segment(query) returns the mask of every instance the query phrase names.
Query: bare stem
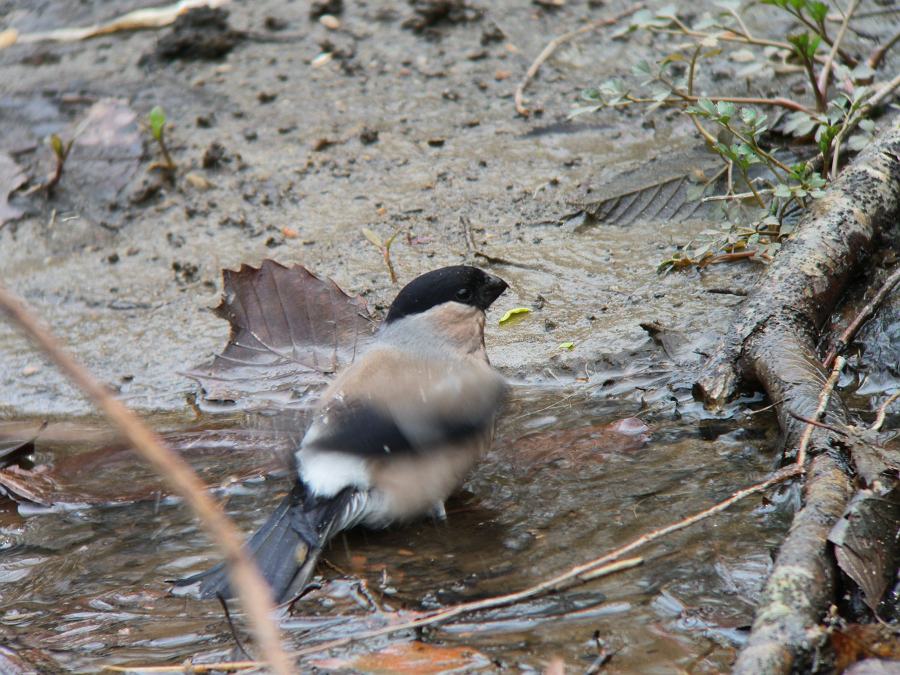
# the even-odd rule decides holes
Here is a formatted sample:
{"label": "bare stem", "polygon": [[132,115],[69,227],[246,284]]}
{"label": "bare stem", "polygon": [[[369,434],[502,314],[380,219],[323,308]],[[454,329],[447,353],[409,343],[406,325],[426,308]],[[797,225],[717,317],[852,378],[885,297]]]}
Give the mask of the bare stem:
{"label": "bare stem", "polygon": [[867,65],[874,70],[878,68],[887,53],[900,39],[900,30],[887,41],[873,52],[867,60]]}
{"label": "bare stem", "polygon": [[852,0],[850,5],[844,16],[841,26],[821,71],[817,83],[817,90],[823,99],[827,100],[829,81],[834,60],[840,48],[840,45],[844,38],[849,23],[859,4],[859,0]]}
{"label": "bare stem", "polygon": [[170,173],[174,173],[176,169],[176,166],[168,150],[164,137],[164,129],[160,129],[159,135],[157,139],[164,159],[163,168]]}
{"label": "bare stem", "polygon": [[0,309],[32,339],[45,353],[107,416],[130,442],[183,498],[220,548],[229,565],[229,572],[233,586],[237,591],[256,635],[258,648],[275,673],[286,675],[294,672],[293,665],[282,648],[278,628],[271,616],[273,608],[271,591],[242,546],[242,536],[207,491],[207,487],[184,460],[165,446],[155,433],[66,351],[51,333],[24,305],[19,299],[0,285]]}
{"label": "bare stem", "polygon": [[644,7],[644,3],[640,2],[631,6],[621,13],[613,17],[594,20],[574,30],[556,37],[549,42],[529,67],[525,75],[516,88],[514,96],[515,108],[518,114],[526,117],[530,115],[530,111],[524,106],[524,92],[528,85],[536,75],[542,65],[560,46],[585,33],[590,32],[599,28],[613,25],[633,14]]}
{"label": "bare stem", "polygon": [[[835,362],[834,367],[819,396],[818,403],[813,419],[817,421],[821,418],[827,408],[831,395],[846,361],[843,357],[838,357]],[[805,472],[806,457],[814,426],[808,423],[801,435],[800,442],[798,446],[797,456],[795,465],[799,471]]]}

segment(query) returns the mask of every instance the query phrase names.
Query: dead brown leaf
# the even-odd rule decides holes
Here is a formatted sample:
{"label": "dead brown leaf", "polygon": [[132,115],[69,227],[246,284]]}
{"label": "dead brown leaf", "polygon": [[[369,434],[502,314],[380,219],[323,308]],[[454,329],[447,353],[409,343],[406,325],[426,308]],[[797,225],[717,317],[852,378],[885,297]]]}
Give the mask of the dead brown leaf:
{"label": "dead brown leaf", "polygon": [[843,628],[834,630],[831,635],[831,641],[836,655],[835,672],[839,674],[856,662],[862,659],[873,658],[879,658],[900,659],[900,630],[896,627],[880,624],[852,624]]}
{"label": "dead brown leaf", "polygon": [[486,656],[473,649],[465,647],[447,647],[414,641],[407,643],[392,645],[380,651],[347,658],[334,658],[318,660],[314,662],[317,667],[328,670],[343,670],[360,671],[374,675],[378,674],[391,675],[430,675],[440,673],[471,672],[486,669],[492,663]]}
{"label": "dead brown leaf", "polygon": [[8,201],[9,195],[23,185],[27,179],[25,173],[9,154],[0,152],[0,228],[7,222],[18,219],[23,215],[22,211],[10,205]]}
{"label": "dead brown leaf", "polygon": [[107,218],[108,205],[114,203],[138,172],[143,152],[143,147],[135,113],[123,99],[102,99],[93,104],[83,117],[62,134],[63,141],[74,139],[72,151],[66,162],[62,184],[70,194],[76,195],[88,205],[95,205],[97,220]]}
{"label": "dead brown leaf", "polygon": [[895,539],[900,521],[900,485],[894,484],[891,488],[861,490],[854,496],[841,519],[836,523],[829,535],[829,539],[835,546],[835,553],[839,567],[858,584],[863,592],[866,604],[875,612],[884,593],[896,574]]}
{"label": "dead brown leaf", "polygon": [[231,334],[226,348],[209,363],[196,368],[184,374],[198,381],[203,390],[202,408],[238,407],[242,409],[266,408],[277,402],[279,408],[304,406],[307,395],[328,381],[339,368],[352,362],[360,348],[373,336],[375,326],[362,298],[348,296],[332,281],[321,280],[300,264],[289,268],[271,260],[264,260],[258,269],[245,264],[238,271],[224,270],[224,294],[221,304],[213,311],[231,324]]}

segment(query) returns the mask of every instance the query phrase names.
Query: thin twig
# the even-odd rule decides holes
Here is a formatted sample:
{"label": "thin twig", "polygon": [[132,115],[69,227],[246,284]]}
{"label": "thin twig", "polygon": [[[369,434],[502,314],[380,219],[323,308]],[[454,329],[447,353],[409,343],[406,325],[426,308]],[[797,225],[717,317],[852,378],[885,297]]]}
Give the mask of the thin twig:
{"label": "thin twig", "polygon": [[235,661],[233,662],[207,663],[189,663],[169,666],[123,666],[107,665],[102,669],[106,671],[132,673],[207,673],[219,671],[224,672],[262,667],[268,664],[261,661]]}
{"label": "thin twig", "polygon": [[542,65],[560,46],[585,33],[604,27],[610,26],[631,15],[644,7],[644,3],[636,3],[615,17],[594,20],[574,30],[559,36],[551,40],[529,67],[524,77],[516,88],[514,98],[516,112],[524,117],[529,116],[530,112],[524,105],[524,92],[527,86],[536,75]]}
{"label": "thin twig", "polygon": [[259,652],[264,655],[273,672],[286,675],[294,672],[293,665],[282,648],[278,628],[272,617],[273,604],[271,591],[242,546],[242,536],[209,494],[206,486],[183,459],[165,446],[156,434],[66,351],[46,327],[24,306],[23,302],[0,285],[0,313],[4,313],[25,332],[66,375],[82,390],[156,470],[165,477],[177,493],[181,495],[221,550],[228,563],[231,582],[238,593],[255,633]]}
{"label": "thin twig", "polygon": [[887,398],[878,409],[875,421],[870,428],[873,431],[879,431],[884,423],[886,416],[887,410],[892,403],[900,398],[900,391],[897,391]]}
{"label": "thin twig", "polygon": [[642,558],[618,559],[637,549],[672,533],[683,529],[725,510],[742,499],[765,490],[800,474],[799,465],[790,465],[780,470],[764,481],[738,491],[726,499],[706,509],[673,523],[646,533],[626,544],[600,557],[572,568],[554,577],[514,593],[465,603],[416,618],[404,623],[359,633],[305,648],[295,652],[295,656],[302,656],[344,646],[350,643],[399,631],[414,629],[446,621],[462,614],[514,604],[550,592],[581,583],[587,579],[592,579],[636,566],[642,562]]}
{"label": "thin twig", "polygon": [[879,289],[873,298],[862,309],[844,331],[829,351],[822,364],[827,368],[831,366],[837,354],[844,351],[859,329],[875,312],[878,307],[900,282],[900,266],[889,275],[889,276]]}
{"label": "thin twig", "polygon": [[823,99],[827,100],[827,96],[829,81],[834,60],[840,49],[840,45],[844,38],[849,23],[859,4],[859,0],[852,0],[850,5],[845,14],[838,33],[832,45],[818,79],[817,84],[817,88]]}
{"label": "thin twig", "polygon": [[900,39],[900,31],[898,31],[886,42],[875,50],[866,61],[867,65],[874,70],[877,69],[881,62],[885,57],[887,53]]}
{"label": "thin twig", "polygon": [[824,423],[811,418],[806,417],[794,412],[795,411],[787,410],[788,414],[794,418],[804,423],[828,430],[832,432],[845,437],[849,437],[850,433],[843,429],[830,425]]}
{"label": "thin twig", "polygon": [[[675,522],[648,532],[598,558],[572,568],[563,573],[517,592],[461,604],[414,618],[406,622],[358,633],[304,648],[293,653],[297,657],[318,653],[367,639],[444,622],[462,614],[510,605],[554,591],[569,587],[642,564],[643,558],[637,557],[621,559],[624,555],[677,531],[681,530],[719,513],[747,497],[764,491],[802,473],[800,464],[793,464],[779,470],[768,479],[737,491],[725,499],[708,508]],[[107,667],[113,670],[140,672],[191,672],[177,667],[166,669]],[[238,662],[230,665],[232,669],[255,667],[258,662]],[[203,672],[200,664],[196,664],[192,672]]]}
{"label": "thin twig", "polygon": [[[830,374],[818,398],[818,404],[813,418],[817,420],[822,416],[827,408],[834,387],[845,364],[845,359],[842,357],[838,357]],[[797,452],[796,466],[801,472],[805,472],[806,457],[809,444],[814,426],[808,423],[802,432]]]}
{"label": "thin twig", "polygon": [[[900,86],[900,73],[891,80],[881,85],[877,90],[859,109],[858,114],[850,119],[841,129],[834,141],[835,154],[839,154],[839,145],[844,136],[852,132],[862,120],[867,118],[866,113],[879,105],[891,96]],[[811,170],[820,170],[824,163],[824,155],[820,152],[814,157],[807,161],[807,167]],[[835,175],[837,164],[833,159],[832,166],[832,175]]]}

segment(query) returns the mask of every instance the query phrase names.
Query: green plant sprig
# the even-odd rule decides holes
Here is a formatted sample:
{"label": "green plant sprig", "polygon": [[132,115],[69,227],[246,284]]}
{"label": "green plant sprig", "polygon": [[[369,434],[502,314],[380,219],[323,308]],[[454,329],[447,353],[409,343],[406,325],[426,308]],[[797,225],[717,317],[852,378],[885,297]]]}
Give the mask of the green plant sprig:
{"label": "green plant sprig", "polygon": [[152,108],[148,117],[150,131],[153,138],[158,143],[163,159],[161,163],[154,164],[154,167],[163,169],[171,174],[175,172],[176,166],[170,154],[165,141],[165,129],[167,125],[167,119],[164,111],[161,106],[156,105]]}

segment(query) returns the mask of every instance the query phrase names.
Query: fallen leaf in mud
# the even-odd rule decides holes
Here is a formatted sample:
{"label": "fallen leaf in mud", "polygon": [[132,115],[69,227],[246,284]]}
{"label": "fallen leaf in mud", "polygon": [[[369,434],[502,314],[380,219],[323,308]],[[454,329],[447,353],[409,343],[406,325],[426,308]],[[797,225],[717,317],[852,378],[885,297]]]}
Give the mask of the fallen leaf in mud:
{"label": "fallen leaf in mud", "polygon": [[610,455],[643,447],[649,439],[649,428],[639,418],[625,418],[609,424],[558,430],[541,431],[524,436],[516,440],[508,452],[516,456],[517,461],[534,465],[562,459],[578,464],[588,461],[601,461]]}
{"label": "fallen leaf in mud", "polygon": [[210,362],[184,374],[200,383],[203,390],[202,407],[214,409],[226,406],[248,409],[269,407],[276,402],[280,408],[301,404],[308,393],[326,383],[339,368],[352,362],[359,349],[373,336],[375,327],[362,298],[348,296],[334,282],[321,280],[300,264],[289,268],[271,260],[264,260],[259,269],[244,264],[239,271],[223,270],[224,292],[222,302],[213,312],[231,323],[231,334],[225,349]]}
{"label": "fallen leaf in mud", "polygon": [[710,352],[718,339],[717,334],[712,331],[688,334],[682,331],[669,328],[657,322],[645,322],[639,324],[674,363],[686,365],[697,363],[703,358],[702,354]]}
{"label": "fallen leaf in mud", "polygon": [[108,205],[114,203],[120,194],[137,173],[143,153],[143,147],[137,122],[137,116],[124,99],[103,99],[96,102],[68,131],[61,134],[63,140],[76,139],[65,165],[65,173],[61,183],[70,194],[77,194],[79,198],[96,205],[96,220],[107,216]]}
{"label": "fallen leaf in mud", "polygon": [[27,178],[23,170],[8,153],[0,153],[0,228],[6,223],[17,219],[24,215],[22,211],[10,205],[8,201],[9,195],[20,187],[26,182]]}
{"label": "fallen leaf in mud", "polygon": [[387,647],[380,651],[347,658],[332,658],[313,661],[314,666],[325,669],[361,671],[372,674],[427,675],[441,673],[469,672],[486,668],[492,664],[487,657],[476,650],[464,647],[444,647],[416,641]]}
{"label": "fallen leaf in mud", "polygon": [[[120,444],[52,459],[52,463],[39,465],[29,470],[14,465],[0,470],[0,488],[16,501],[43,507],[86,505],[113,505],[160,498],[171,494],[170,487],[132,450]],[[265,430],[207,429],[168,434],[162,436],[169,446],[189,460],[205,483],[214,489],[220,489],[242,481],[270,474],[288,466],[284,460],[296,440],[291,434]]]}
{"label": "fallen leaf in mud", "polygon": [[[831,642],[835,652],[835,673],[840,673],[859,660],[873,657],[878,658],[900,659],[900,630],[895,626],[879,624],[853,624],[834,630],[831,634]],[[893,666],[900,666],[896,661]]]}
{"label": "fallen leaf in mud", "polygon": [[623,226],[630,225],[638,221],[649,222],[661,221],[680,222],[696,217],[701,217],[713,207],[704,203],[694,195],[691,188],[695,186],[693,175],[688,173],[671,177],[637,188],[625,188],[615,193],[615,188],[605,187],[606,196],[600,199],[573,203],[580,209],[563,217],[565,222],[574,224],[576,232],[592,225],[603,223],[608,225]]}
{"label": "fallen leaf in mud", "polygon": [[858,584],[863,593],[866,604],[875,612],[886,589],[896,575],[897,563],[895,556],[897,525],[900,520],[900,484],[895,483],[891,489],[861,489],[853,498],[842,516],[829,533],[829,539],[835,546],[835,553],[839,567]]}

